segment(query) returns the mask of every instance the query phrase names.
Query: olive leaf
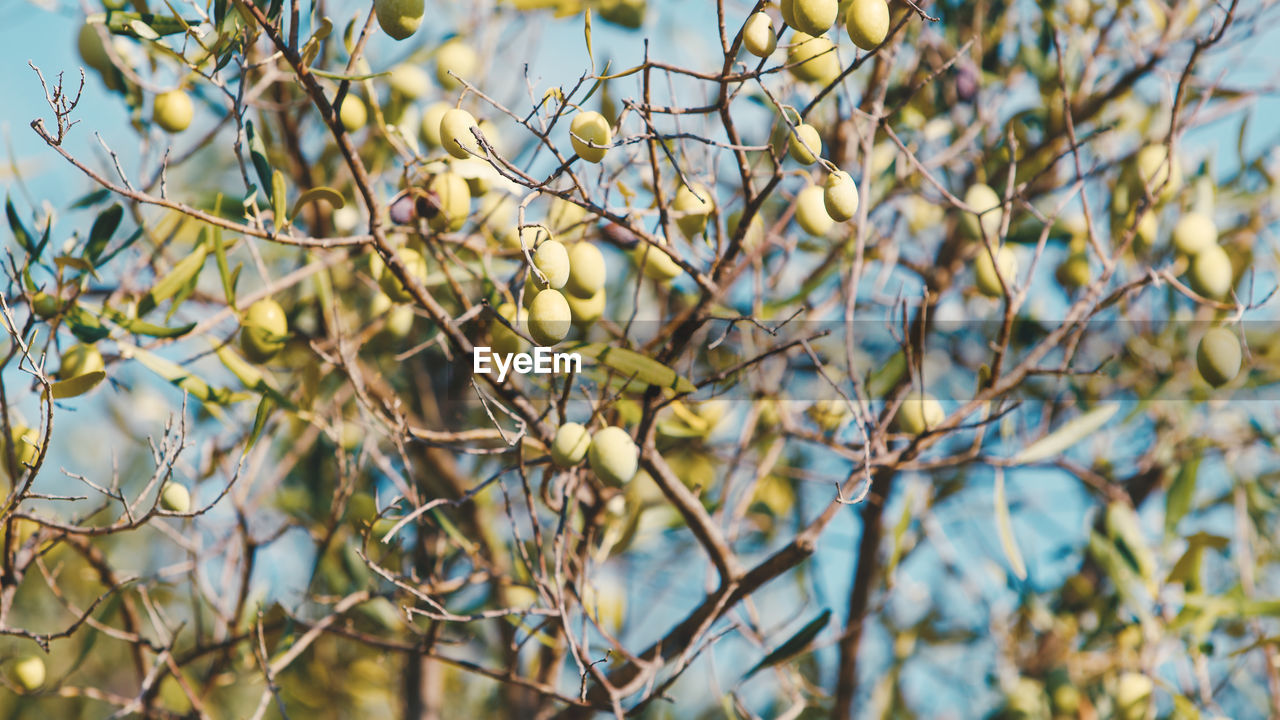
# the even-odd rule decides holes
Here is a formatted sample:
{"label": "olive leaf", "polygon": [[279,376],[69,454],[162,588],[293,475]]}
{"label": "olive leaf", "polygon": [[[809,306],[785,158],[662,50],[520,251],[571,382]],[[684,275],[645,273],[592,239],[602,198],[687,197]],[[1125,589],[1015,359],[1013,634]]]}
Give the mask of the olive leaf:
{"label": "olive leaf", "polygon": [[1116,414],[1120,408],[1119,403],[1107,403],[1065,423],[1056,430],[1026,447],[1011,459],[1012,464],[1032,464],[1053,458],[1098,430]]}
{"label": "olive leaf", "polygon": [[159,338],[171,338],[180,337],[190,332],[196,326],[195,322],[175,327],[171,327],[149,323],[136,318],[132,318],[117,310],[110,308],[104,308],[103,315],[108,318],[117,325],[131,334]]}
{"label": "olive leaf", "polygon": [[874,369],[867,377],[866,386],[868,395],[873,398],[885,397],[893,388],[897,386],[907,369],[905,356],[900,349],[882,365]]}
{"label": "olive leaf", "polygon": [[1006,495],[1005,474],[1002,468],[997,468],[996,473],[994,493],[994,506],[997,530],[1001,544],[1015,576],[1024,581],[1027,575],[1025,564],[1015,537],[1013,531],[1009,507]]}
{"label": "olive leaf", "polygon": [[345,201],[342,195],[336,189],[326,186],[321,186],[309,189],[301,194],[294,203],[291,215],[296,217],[302,207],[308,203],[322,201],[328,204],[334,209],[342,209],[345,205]]}
{"label": "olive leaf", "polygon": [[225,415],[218,406],[241,399],[224,389],[211,386],[203,379],[177,364],[143,349],[126,343],[118,343],[122,358],[135,359],[150,370],[172,384],[181,388],[203,403],[211,415],[222,422],[226,420]]}
{"label": "olive leaf", "polygon": [[1167,493],[1166,497],[1165,532],[1172,534],[1178,523],[1190,510],[1196,487],[1199,464],[1202,456],[1198,455],[1190,460],[1181,464]]}
{"label": "olive leaf", "polygon": [[92,343],[109,336],[109,331],[101,322],[97,316],[77,304],[67,310],[66,319],[72,333],[83,342]]}
{"label": "olive leaf", "polygon": [[261,434],[271,413],[274,408],[274,402],[270,394],[264,394],[261,399],[255,413],[255,419],[245,446],[243,453],[247,454]]}
{"label": "olive leaf", "polygon": [[247,389],[258,389],[265,381],[263,371],[243,358],[226,343],[219,345],[216,349],[216,354],[223,363],[241,382]]}
{"label": "olive leaf", "polygon": [[71,378],[53,383],[50,387],[51,396],[55,399],[65,399],[75,397],[88,392],[97,386],[106,376],[105,371],[94,371]]}
{"label": "olive leaf", "polygon": [[778,664],[799,654],[807,648],[813,641],[826,627],[831,617],[831,609],[824,609],[819,615],[804,626],[795,634],[781,645],[767,655],[744,675],[743,680],[750,678],[760,670]]}
{"label": "olive leaf", "polygon": [[587,8],[584,15],[584,37],[586,48],[588,55],[592,74],[595,74],[595,65],[594,54],[592,46],[592,12],[590,8]]}
{"label": "olive leaf", "polygon": [[195,18],[188,20],[175,16],[165,16],[152,13],[144,13],[116,10],[108,10],[104,13],[90,14],[86,19],[86,24],[104,24],[112,34],[127,35],[143,39],[154,40],[161,36],[186,32],[190,27],[200,25],[202,20]]}
{"label": "olive leaf", "polygon": [[287,207],[287,182],[281,170],[275,169],[272,174],[272,194],[271,198],[276,230],[278,231],[288,224]]}
{"label": "olive leaf", "polygon": [[647,384],[672,389],[679,393],[691,393],[696,391],[696,387],[688,380],[680,376],[671,368],[637,352],[600,343],[594,343],[576,346],[572,351],[587,356],[629,378],[633,377]]}
{"label": "olive leaf", "polygon": [[112,236],[118,228],[123,217],[123,208],[121,204],[115,203],[98,215],[91,228],[89,238],[82,257],[90,263],[94,263],[102,255]]}
{"label": "olive leaf", "polygon": [[202,241],[196,247],[192,253],[180,261],[143,297],[139,303],[137,312],[140,317],[155,309],[158,305],[176,294],[194,280],[198,275],[203,266],[208,252],[205,245]]}
{"label": "olive leaf", "polygon": [[7,196],[5,210],[10,227],[16,242],[33,258],[37,256],[36,248],[33,235],[22,222],[10,197]]}
{"label": "olive leaf", "polygon": [[265,143],[256,130],[252,121],[246,121],[245,125],[252,162],[259,180],[260,186],[264,189],[271,187],[272,169],[267,159]]}

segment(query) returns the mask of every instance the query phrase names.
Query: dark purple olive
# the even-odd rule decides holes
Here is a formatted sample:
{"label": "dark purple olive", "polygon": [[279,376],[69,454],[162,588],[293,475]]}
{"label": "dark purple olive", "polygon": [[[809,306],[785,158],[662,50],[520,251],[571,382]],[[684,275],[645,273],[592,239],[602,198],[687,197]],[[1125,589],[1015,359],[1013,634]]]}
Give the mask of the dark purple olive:
{"label": "dark purple olive", "polygon": [[394,224],[401,225],[411,224],[415,219],[415,203],[414,198],[409,192],[402,192],[393,199],[389,208],[389,215],[391,220]]}

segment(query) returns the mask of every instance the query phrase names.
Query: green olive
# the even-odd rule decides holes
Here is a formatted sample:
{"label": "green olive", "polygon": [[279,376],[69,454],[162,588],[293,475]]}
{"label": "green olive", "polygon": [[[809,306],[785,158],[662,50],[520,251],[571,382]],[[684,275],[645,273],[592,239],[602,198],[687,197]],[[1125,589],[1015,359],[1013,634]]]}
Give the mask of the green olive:
{"label": "green olive", "polygon": [[1002,222],[1002,199],[989,185],[979,183],[969,187],[964,196],[965,204],[971,208],[974,213],[965,213],[962,217],[963,225],[971,237],[997,239]]}
{"label": "green olive", "polygon": [[153,114],[153,121],[168,133],[176,133],[181,132],[189,127],[193,118],[194,110],[192,102],[189,96],[181,90],[172,90],[157,95],[154,101]]}
{"label": "green olive", "polygon": [[86,344],[77,344],[66,350],[62,355],[58,375],[59,379],[65,380],[105,370],[105,365],[101,354],[95,346]]}
{"label": "green olive", "polygon": [[780,13],[785,24],[790,27],[795,28],[795,0],[779,0],[780,9]]}
{"label": "green olive", "polygon": [[816,185],[810,185],[804,189],[797,195],[796,202],[795,219],[802,229],[810,235],[817,237],[825,236],[834,226],[834,220],[826,211],[825,194],[823,187]]}
{"label": "green olive", "polygon": [[568,252],[569,271],[564,288],[569,294],[582,298],[592,298],[604,288],[607,277],[607,271],[603,253],[592,243],[584,241],[574,244]]}
{"label": "green olive", "polygon": [[558,290],[564,287],[569,278],[571,268],[569,254],[562,243],[554,240],[546,240],[541,242],[533,253],[533,263],[546,279],[547,284],[550,288]]}
{"label": "green olive", "polygon": [[191,506],[191,498],[188,489],[184,486],[175,482],[168,482],[161,494],[160,505],[164,510],[177,513],[189,513]]}
{"label": "green olive", "polygon": [[794,128],[789,144],[789,154],[798,162],[804,165],[812,165],[821,155],[823,146],[820,135],[816,128],[806,123],[801,123]]}
{"label": "green olive", "polygon": [[[370,258],[370,273],[378,282],[383,291],[393,300],[397,302],[408,302],[413,299],[412,295],[397,276],[386,266],[381,256],[375,253]],[[418,251],[411,248],[401,248],[396,252],[408,275],[420,284],[425,283],[427,272],[427,264],[425,259]]]}
{"label": "green olive", "polygon": [[[642,241],[634,252],[637,265],[641,267],[646,276],[659,281],[667,281],[679,276],[684,270],[665,252],[654,248],[648,243]],[[666,241],[658,237],[658,244],[667,247]]]}
{"label": "green olive", "polygon": [[816,36],[823,34],[833,26],[838,16],[839,5],[838,0],[793,0],[792,7],[792,13],[797,30]]}
{"label": "green olive", "polygon": [[60,311],[61,307],[61,303],[59,298],[44,292],[36,292],[31,297],[31,303],[32,309],[36,315],[44,319],[49,319],[56,316]]}
{"label": "green olive", "polygon": [[833,82],[841,73],[840,63],[835,50],[835,45],[825,37],[814,37],[797,30],[794,37],[792,46],[788,52],[787,64],[795,77],[802,81],[824,86]]}
{"label": "green olive", "polygon": [[1088,285],[1092,277],[1088,254],[1083,251],[1074,251],[1059,265],[1056,271],[1056,278],[1064,289],[1076,289]]}
{"label": "green olive", "polygon": [[1203,249],[1192,258],[1189,266],[1188,277],[1191,288],[1201,296],[1214,300],[1226,300],[1232,288],[1233,270],[1230,259],[1221,246],[1213,245]]}
{"label": "green olive", "polygon": [[1189,212],[1181,217],[1172,232],[1172,241],[1176,250],[1183,254],[1193,256],[1205,249],[1218,244],[1218,230],[1212,219],[1206,215],[1196,212]]}
{"label": "green olive", "polygon": [[[527,341],[497,320],[493,320],[491,325],[490,332],[490,340],[493,351],[498,354],[510,355],[525,351],[527,347]],[[523,308],[517,309],[513,303],[503,303],[497,309],[497,313],[518,329],[527,331],[528,321],[528,311]]]}
{"label": "green olive", "polygon": [[[39,439],[39,431],[18,423],[12,423],[10,428],[14,449],[15,470],[19,475],[38,458],[40,446]],[[8,461],[8,450],[4,442],[0,439],[0,468]]]}
{"label": "green olive", "polygon": [[568,303],[560,292],[554,289],[545,289],[537,293],[530,305],[528,325],[529,333],[533,340],[542,346],[554,346],[566,337],[572,322],[572,314]]}
{"label": "green olive", "polygon": [[591,435],[583,425],[576,423],[570,422],[562,425],[558,428],[551,447],[551,458],[557,467],[568,468],[578,464],[585,458],[592,441]]}
{"label": "green olive", "polygon": [[865,51],[870,51],[882,44],[887,36],[890,23],[890,14],[886,0],[854,0],[850,4],[845,17],[846,29],[851,40],[856,46]]}
{"label": "green olive", "polygon": [[250,360],[260,363],[265,362],[282,350],[288,339],[288,325],[284,310],[277,302],[269,298],[264,298],[253,303],[245,314],[240,335],[241,348]]}
{"label": "green olive", "polygon": [[769,57],[777,48],[777,36],[770,18],[766,12],[755,12],[745,23],[742,31],[743,45],[747,51],[760,58]]}
{"label": "green olive", "polygon": [[1216,327],[1207,331],[1198,344],[1196,356],[1198,371],[1205,381],[1215,387],[1220,387],[1232,381],[1240,372],[1242,365],[1242,348],[1237,336],[1227,328]]}
{"label": "green olive", "polygon": [[565,294],[565,298],[570,308],[573,323],[581,327],[587,326],[599,319],[603,314],[606,304],[606,291],[602,288],[589,298],[583,298],[570,293]]}
{"label": "green olive", "polygon": [[1116,695],[1117,717],[1123,720],[1138,720],[1146,716],[1150,698],[1154,687],[1152,680],[1145,675],[1134,672],[1126,672],[1119,677],[1116,688]]}
{"label": "green olive", "polygon": [[339,112],[339,119],[346,132],[353,133],[363,128],[367,124],[368,113],[363,100],[352,93],[348,93],[343,99]]}
{"label": "green olive", "polygon": [[479,59],[474,49],[459,38],[455,37],[447,41],[438,48],[436,54],[436,77],[441,86],[447,90],[456,90],[462,85],[458,78],[471,79],[479,64]]}
{"label": "green olive", "polygon": [[1182,180],[1181,166],[1175,155],[1170,163],[1167,148],[1163,145],[1147,145],[1138,152],[1130,169],[1129,182],[1129,191],[1134,200],[1144,197],[1145,187],[1149,186],[1158,200],[1168,201],[1181,190]]}
{"label": "green olive", "polygon": [[8,674],[11,681],[25,691],[29,692],[37,690],[46,682],[46,666],[42,659],[35,655],[25,655],[13,661],[9,668]]}
{"label": "green olive", "polygon": [[694,183],[692,186],[683,184],[677,191],[672,207],[675,212],[677,225],[687,238],[692,238],[703,232],[706,227],[708,217],[715,209],[714,198],[709,189],[703,185]]}
{"label": "green olive", "polygon": [[424,97],[431,92],[432,84],[429,75],[418,65],[408,62],[404,62],[393,67],[387,79],[388,83],[393,92],[402,97],[414,100]]}
{"label": "green olive", "polygon": [[471,127],[477,127],[477,123],[473,115],[465,110],[452,108],[445,112],[441,119],[440,132],[440,137],[446,151],[455,158],[464,159],[471,157],[471,151],[482,154],[471,131]]}
{"label": "green olive", "polygon": [[637,29],[642,27],[647,8],[647,0],[602,0],[599,9],[601,19],[619,26],[631,29]]}
{"label": "green olive", "polygon": [[606,483],[615,486],[625,484],[635,475],[638,469],[638,448],[628,433],[619,427],[611,426],[596,432],[592,438],[588,453],[589,466],[599,478]]}
{"label": "green olive", "polygon": [[430,147],[437,148],[442,147],[441,128],[441,122],[444,116],[453,107],[448,103],[440,102],[431,105],[422,113],[421,124],[421,134],[423,139]]}
{"label": "green olive", "polygon": [[429,210],[428,225],[438,232],[456,232],[464,226],[470,213],[471,193],[466,180],[455,172],[445,172],[434,175],[427,185]]}
{"label": "green olive", "polygon": [[939,401],[928,393],[911,392],[906,398],[899,409],[895,418],[898,429],[905,433],[912,435],[919,435],[940,425],[946,418],[945,412]]}
{"label": "green olive", "polygon": [[599,112],[591,111],[581,111],[575,115],[570,128],[572,145],[576,153],[583,159],[592,163],[600,163],[606,155],[608,148],[599,146],[607,146],[611,143],[612,132],[608,122]]}
{"label": "green olive", "polygon": [[404,40],[415,33],[423,20],[424,12],[424,0],[374,0],[374,8],[378,24],[386,34],[396,40]]}
{"label": "green olive", "polygon": [[830,174],[824,184],[824,205],[828,215],[837,222],[846,222],[850,220],[856,215],[859,204],[859,197],[856,184],[848,173],[841,171],[835,171]]}
{"label": "green olive", "polygon": [[[985,246],[979,247],[974,266],[977,287],[981,293],[989,297],[1002,297],[1004,293],[1000,280],[1002,276],[1006,286],[1012,290],[1018,270],[1018,261],[1017,256],[1013,249],[1006,244],[995,250],[995,262]],[[1000,273],[997,277],[997,267]]]}
{"label": "green olive", "polygon": [[80,28],[77,39],[77,49],[82,60],[86,65],[104,75],[110,73],[113,69],[109,55],[99,33],[100,28],[105,32],[105,28],[100,24],[86,22]]}
{"label": "green olive", "polygon": [[835,398],[816,401],[806,411],[809,416],[819,428],[827,432],[833,432],[839,429],[846,419],[851,415],[847,403],[842,399]]}

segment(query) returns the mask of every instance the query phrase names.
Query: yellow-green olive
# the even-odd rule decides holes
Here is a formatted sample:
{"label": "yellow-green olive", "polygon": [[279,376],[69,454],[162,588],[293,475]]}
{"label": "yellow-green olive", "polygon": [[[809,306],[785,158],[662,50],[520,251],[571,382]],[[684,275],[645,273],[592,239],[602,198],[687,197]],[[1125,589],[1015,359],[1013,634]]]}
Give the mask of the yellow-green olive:
{"label": "yellow-green olive", "polygon": [[1216,327],[1207,331],[1198,344],[1196,356],[1198,370],[1203,379],[1212,386],[1219,387],[1228,383],[1239,374],[1242,364],[1242,348],[1237,336],[1227,328]]}
{"label": "yellow-green olive", "polygon": [[241,347],[247,357],[254,362],[265,362],[282,350],[288,340],[288,327],[286,314],[281,306],[275,301],[268,297],[255,302],[250,306],[243,319],[240,337]]}

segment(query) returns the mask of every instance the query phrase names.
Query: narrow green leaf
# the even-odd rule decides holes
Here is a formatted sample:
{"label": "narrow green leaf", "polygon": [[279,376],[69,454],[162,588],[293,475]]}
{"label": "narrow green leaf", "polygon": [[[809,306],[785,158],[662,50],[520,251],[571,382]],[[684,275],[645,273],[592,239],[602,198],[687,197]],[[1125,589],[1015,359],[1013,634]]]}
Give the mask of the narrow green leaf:
{"label": "narrow green leaf", "polygon": [[22,222],[14,206],[10,197],[7,196],[5,209],[8,221],[16,242],[25,251],[34,258],[36,255],[33,235]]}
{"label": "narrow green leaf", "polygon": [[586,47],[590,62],[591,72],[595,74],[595,64],[592,43],[592,11],[588,7],[585,12],[584,23],[584,36]]}
{"label": "narrow green leaf", "polygon": [[198,244],[192,253],[177,263],[171,271],[162,278],[139,302],[138,311],[139,316],[145,315],[162,303],[172,297],[197,278],[207,256],[207,248],[203,242]]}
{"label": "narrow green leaf", "polygon": [[105,371],[95,371],[53,383],[49,388],[54,399],[64,399],[78,396],[87,393],[99,384],[106,376]]}
{"label": "narrow green leaf", "polygon": [[260,186],[265,189],[271,187],[272,169],[267,159],[267,152],[264,142],[256,130],[252,121],[246,121],[246,132],[249,143],[251,159],[258,177]]}
{"label": "narrow green leaf", "polygon": [[70,268],[84,272],[94,272],[94,268],[92,264],[83,258],[79,258],[67,255],[59,255],[54,258],[54,264],[63,269]]}
{"label": "narrow green leaf", "polygon": [[888,394],[900,381],[907,369],[905,356],[900,349],[882,365],[873,370],[868,376],[866,386],[868,395],[873,398],[881,398]]}
{"label": "narrow green leaf", "polygon": [[101,322],[97,316],[77,304],[70,307],[67,312],[66,319],[73,334],[83,342],[92,343],[109,336],[109,331]]}
{"label": "narrow green leaf", "polygon": [[831,617],[831,609],[824,609],[820,615],[808,623],[789,639],[767,655],[747,672],[743,679],[748,679],[760,670],[772,666],[796,656],[806,649],[825,628]]}
{"label": "narrow green leaf", "polygon": [[290,216],[296,217],[299,213],[301,208],[308,203],[322,201],[327,203],[334,209],[342,209],[345,205],[345,201],[342,195],[336,189],[326,186],[319,186],[308,190],[302,193],[295,202]]}
{"label": "narrow green leaf", "polygon": [[1021,580],[1026,580],[1026,569],[1024,561],[1014,535],[1006,493],[1005,482],[1005,474],[1002,469],[997,468],[996,474],[994,496],[994,508],[998,535],[1005,554],[1015,575]]}
{"label": "narrow green leaf", "polygon": [[690,381],[678,375],[673,369],[637,352],[600,343],[593,343],[575,347],[571,351],[587,356],[629,378],[633,377],[647,384],[672,389],[679,393],[692,393],[697,389]]}
{"label": "narrow green leaf", "polygon": [[1105,518],[1105,525],[1118,553],[1150,589],[1155,590],[1155,559],[1144,538],[1138,516],[1133,507],[1122,501],[1112,501],[1107,508]]}
{"label": "narrow green leaf", "polygon": [[154,41],[159,39],[160,35],[145,22],[140,19],[128,20],[127,27],[132,35],[141,39]]}
{"label": "narrow green leaf", "polygon": [[194,322],[172,327],[154,324],[125,316],[121,313],[115,313],[111,315],[112,321],[128,332],[136,335],[159,338],[176,338],[187,334],[197,326]]}
{"label": "narrow green leaf", "polygon": [[1032,464],[1053,458],[1098,430],[1116,414],[1120,408],[1119,403],[1107,403],[1065,423],[1056,430],[1028,446],[1011,458],[1014,464]]}
{"label": "narrow green leaf", "polygon": [[328,79],[338,81],[362,81],[391,75],[390,71],[384,71],[375,73],[357,74],[349,74],[337,73],[313,68],[309,71],[315,75]]}
{"label": "narrow green leaf", "polygon": [[264,383],[264,375],[261,369],[249,362],[227,344],[219,344],[215,352],[224,365],[237,377],[246,388],[257,389]]}
{"label": "narrow green leaf", "polygon": [[90,14],[85,22],[95,24],[106,24],[108,30],[114,34],[124,35],[153,40],[161,36],[185,32],[190,27],[201,25],[202,20],[198,18],[187,20],[179,17],[117,10],[109,10],[104,13]]}
{"label": "narrow green leaf", "polygon": [[272,204],[276,229],[279,230],[288,224],[287,207],[287,182],[282,172],[276,168],[272,175]]}
{"label": "narrow green leaf", "polygon": [[216,406],[236,400],[235,396],[225,390],[211,386],[204,380],[176,363],[137,347],[124,343],[118,343],[122,357],[136,360],[153,372],[172,384],[181,388],[203,403],[211,415],[220,420],[225,420],[225,414]]}
{"label": "narrow green leaf", "polygon": [[121,204],[115,203],[98,215],[93,224],[83,256],[88,262],[93,263],[100,257],[120,224],[123,217],[123,208]]}
{"label": "narrow green leaf", "polygon": [[1178,523],[1190,510],[1194,495],[1201,456],[1197,456],[1181,465],[1167,493],[1166,498],[1165,528],[1166,532],[1172,534]]}
{"label": "narrow green leaf", "polygon": [[274,403],[270,395],[264,394],[259,404],[255,413],[255,419],[249,436],[245,444],[244,452],[247,453],[257,441],[266,425],[271,413],[274,408]]}
{"label": "narrow green leaf", "polygon": [[111,192],[105,188],[101,188],[90,192],[73,202],[70,207],[72,209],[82,209],[96,205],[106,200],[111,196]]}
{"label": "narrow green leaf", "polygon": [[216,261],[228,306],[235,308],[235,278],[229,270],[226,254],[226,249],[221,228],[215,227],[212,231],[212,237]]}

